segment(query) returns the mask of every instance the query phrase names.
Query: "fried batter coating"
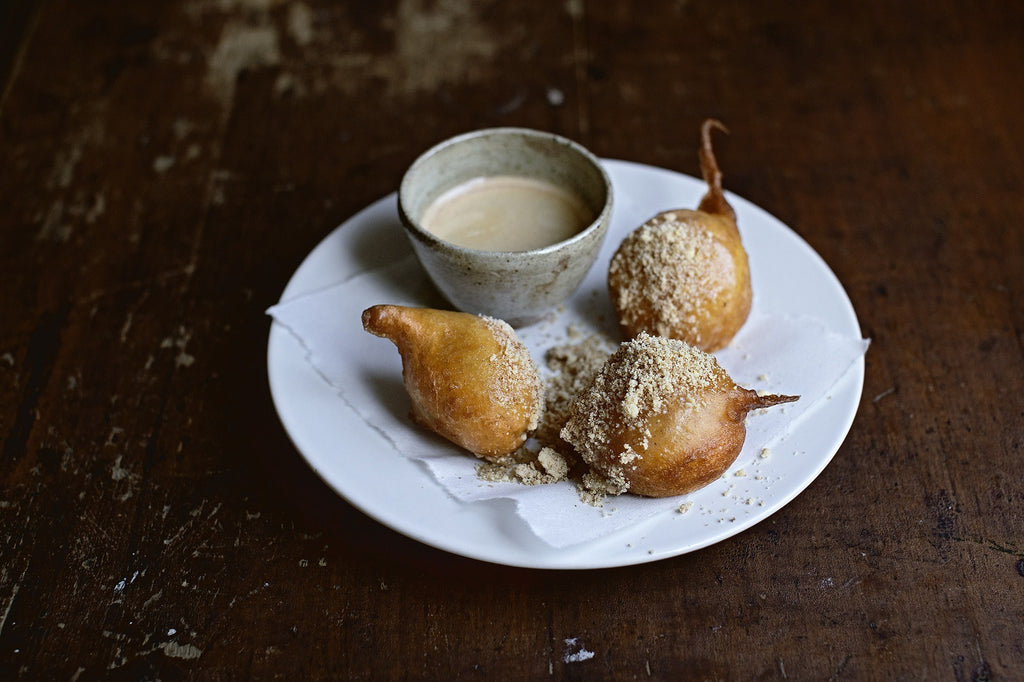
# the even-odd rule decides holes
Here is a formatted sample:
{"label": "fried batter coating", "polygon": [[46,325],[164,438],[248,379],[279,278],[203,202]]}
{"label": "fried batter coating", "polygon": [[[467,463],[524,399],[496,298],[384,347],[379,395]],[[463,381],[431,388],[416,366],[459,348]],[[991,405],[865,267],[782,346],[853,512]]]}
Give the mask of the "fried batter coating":
{"label": "fried batter coating", "polygon": [[393,341],[402,358],[404,384],[411,400],[411,416],[414,421],[484,459],[494,460],[519,448],[538,424],[543,407],[543,389],[537,369],[527,350],[508,324],[497,319],[465,313],[389,305],[376,305],[362,312],[362,321],[365,331]]}
{"label": "fried batter coating", "polygon": [[722,179],[711,145],[711,129],[726,130],[720,122],[709,119],[702,125],[701,169],[709,188],[696,210],[680,209],[660,213],[641,225],[623,240],[610,262],[608,276],[609,291],[624,335],[628,339],[643,331],[656,335],[680,339],[709,352],[725,347],[747,319],[751,308],[752,296],[748,258],[737,228],[735,213],[724,197]]}
{"label": "fried batter coating", "polygon": [[643,333],[621,345],[602,368],[591,384],[573,401],[569,419],[561,433],[593,471],[606,479],[614,490],[653,497],[681,495],[699,489],[721,476],[737,457],[745,439],[745,417],[751,410],[797,400],[794,396],[762,395],[736,385],[712,356],[684,342]]}

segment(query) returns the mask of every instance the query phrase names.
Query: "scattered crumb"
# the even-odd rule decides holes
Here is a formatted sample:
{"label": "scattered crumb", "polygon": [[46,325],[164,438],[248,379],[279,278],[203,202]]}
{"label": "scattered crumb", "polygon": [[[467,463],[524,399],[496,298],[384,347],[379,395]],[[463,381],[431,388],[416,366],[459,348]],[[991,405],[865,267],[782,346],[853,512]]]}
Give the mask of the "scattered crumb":
{"label": "scattered crumb", "polygon": [[771,452],[769,448],[766,447],[762,448],[758,456],[761,459],[766,459],[770,456]]}
{"label": "scattered crumb", "polygon": [[567,479],[570,468],[569,462],[561,454],[550,448],[544,447],[535,455],[524,449],[513,455],[507,456],[496,462],[482,462],[477,467],[477,474],[480,479],[492,482],[515,482],[527,485],[536,485],[552,483]]}
{"label": "scattered crumb", "polygon": [[552,87],[553,88],[548,88],[546,95],[548,103],[552,106],[561,106],[564,102],[564,94],[560,89]]}
{"label": "scattered crumb", "polygon": [[568,419],[572,400],[592,382],[594,377],[611,354],[613,343],[596,334],[576,343],[554,346],[545,352],[545,363],[552,376],[546,381],[545,393],[546,411],[536,435],[542,445],[565,452],[570,448],[560,437],[560,432]]}
{"label": "scattered crumb", "polygon": [[677,508],[677,512],[681,514],[685,514],[685,513],[689,512],[692,507],[692,502],[682,502]]}
{"label": "scattered crumb", "polygon": [[596,507],[601,507],[606,496],[613,496],[621,494],[626,491],[626,483],[624,477],[616,480],[606,478],[594,472],[587,472],[577,486],[578,491],[581,501]]}
{"label": "scattered crumb", "polygon": [[569,469],[569,464],[566,459],[552,448],[544,447],[538,454],[538,461],[547,476],[551,476],[557,480],[562,480],[568,475]]}

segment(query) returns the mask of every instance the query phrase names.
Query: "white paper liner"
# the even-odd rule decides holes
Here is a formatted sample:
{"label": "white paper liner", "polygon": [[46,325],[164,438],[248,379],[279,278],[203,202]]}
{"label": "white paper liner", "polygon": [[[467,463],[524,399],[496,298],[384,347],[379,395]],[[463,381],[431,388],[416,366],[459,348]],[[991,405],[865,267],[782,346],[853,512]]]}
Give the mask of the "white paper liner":
{"label": "white paper liner", "polygon": [[[285,301],[267,310],[277,323],[283,325],[305,346],[308,360],[320,376],[337,390],[338,398],[389,441],[400,454],[426,463],[439,484],[457,499],[468,503],[498,498],[514,499],[518,514],[539,538],[557,548],[602,537],[684,504],[688,497],[653,499],[624,495],[607,499],[601,509],[582,502],[572,482],[536,486],[481,481],[476,475],[477,458],[417,426],[408,419],[409,400],[402,384],[400,358],[392,343],[361,331],[361,312],[375,303],[446,307],[411,254],[390,265],[360,273],[339,284]],[[868,340],[834,333],[816,318],[758,314],[756,309],[729,347],[714,355],[738,384],[759,390],[802,396],[797,402],[751,413],[747,420],[747,439],[735,463],[725,477],[754,475],[758,463],[818,404],[868,347]],[[539,323],[516,331],[542,370],[545,350],[574,341],[577,335],[600,333],[615,339],[614,316],[601,287],[592,276],[566,306]],[[733,486],[725,480],[714,489],[724,497],[732,494]],[[699,491],[691,497],[708,500],[709,491]],[[759,504],[755,493],[739,503]],[[769,477],[756,475],[768,485]]]}

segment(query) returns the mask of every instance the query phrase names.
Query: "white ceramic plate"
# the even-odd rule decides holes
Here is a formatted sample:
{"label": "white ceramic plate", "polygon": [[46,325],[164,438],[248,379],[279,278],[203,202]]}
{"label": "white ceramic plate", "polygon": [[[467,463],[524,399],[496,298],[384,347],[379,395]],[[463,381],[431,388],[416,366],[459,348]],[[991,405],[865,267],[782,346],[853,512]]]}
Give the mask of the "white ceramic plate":
{"label": "white ceramic plate", "polygon": [[[300,453],[323,480],[351,504],[388,527],[424,543],[463,556],[511,566],[557,569],[599,568],[644,563],[689,552],[723,540],[767,518],[806,488],[833,458],[852,424],[863,388],[864,361],[862,356],[807,418],[801,420],[786,437],[786,450],[801,457],[774,456],[758,465],[774,482],[753,508],[740,497],[730,498],[711,514],[667,512],[597,540],[557,550],[538,539],[518,516],[509,500],[463,503],[449,496],[422,465],[403,456],[347,406],[306,360],[304,348],[285,328],[272,323],[268,346],[268,374],[274,404],[284,427]],[[826,264],[798,235],[766,212],[734,195],[726,195],[736,211],[750,260],[757,310],[771,314],[812,316],[823,320],[833,331],[860,338],[859,322],[844,289]],[[396,199],[393,194],[373,204],[330,233],[306,258],[283,291],[281,301],[334,284],[365,270],[390,263],[411,251],[397,227]],[[606,267],[610,252],[632,228],[659,210],[696,205],[705,188],[701,181],[672,171],[621,161],[604,161],[615,191],[615,210],[604,253],[594,268]]]}

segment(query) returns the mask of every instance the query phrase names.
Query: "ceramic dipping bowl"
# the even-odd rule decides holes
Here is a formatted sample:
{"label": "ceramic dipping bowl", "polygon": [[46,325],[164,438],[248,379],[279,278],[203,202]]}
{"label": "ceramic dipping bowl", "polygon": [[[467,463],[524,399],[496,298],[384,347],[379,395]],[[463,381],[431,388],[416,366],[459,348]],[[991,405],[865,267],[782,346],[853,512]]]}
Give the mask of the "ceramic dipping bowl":
{"label": "ceramic dipping bowl", "polygon": [[[582,146],[556,134],[521,128],[494,128],[465,133],[442,142],[422,154],[405,173],[398,194],[398,210],[404,227],[419,261],[442,294],[459,310],[499,318],[514,326],[524,326],[537,321],[573,294],[596,259],[609,227],[613,199],[611,181],[597,158]],[[517,176],[548,182],[577,196],[593,219],[577,233],[552,245],[520,251],[493,251],[461,246],[441,238],[423,227],[422,219],[429,206],[448,191],[472,180],[497,176]]]}

